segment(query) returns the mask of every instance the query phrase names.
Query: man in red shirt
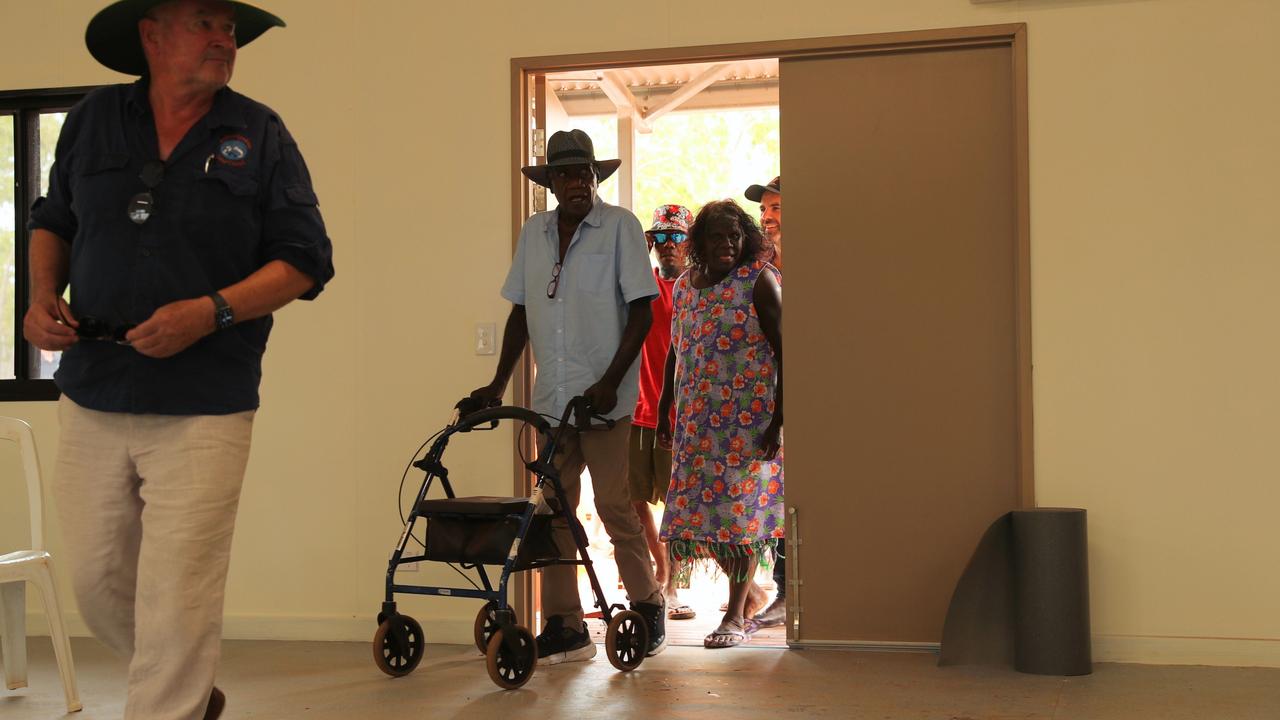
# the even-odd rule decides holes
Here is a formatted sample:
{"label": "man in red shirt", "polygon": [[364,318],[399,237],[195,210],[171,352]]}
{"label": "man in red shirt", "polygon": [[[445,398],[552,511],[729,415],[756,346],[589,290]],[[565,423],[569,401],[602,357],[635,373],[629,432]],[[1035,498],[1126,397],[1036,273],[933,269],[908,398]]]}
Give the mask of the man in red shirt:
{"label": "man in red shirt", "polygon": [[665,501],[671,476],[672,449],[660,447],[656,438],[657,408],[662,389],[665,364],[670,342],[673,289],[675,282],[686,269],[688,233],[693,214],[682,205],[662,205],[654,211],[652,226],[645,234],[650,251],[656,250],[659,267],[654,270],[660,294],[651,302],[653,321],[644,343],[640,358],[639,395],[633,417],[629,447],[629,479],[631,498],[636,512],[641,521],[649,549],[656,563],[656,577],[663,586],[669,619],[691,619],[695,611],[678,601],[665,545],[659,541],[657,529],[649,505]]}

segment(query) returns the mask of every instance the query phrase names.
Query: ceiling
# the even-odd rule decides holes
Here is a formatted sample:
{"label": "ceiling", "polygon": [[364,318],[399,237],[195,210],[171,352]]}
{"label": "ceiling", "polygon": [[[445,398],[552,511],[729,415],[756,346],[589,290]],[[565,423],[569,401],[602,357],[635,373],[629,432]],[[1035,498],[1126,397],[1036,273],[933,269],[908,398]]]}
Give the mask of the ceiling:
{"label": "ceiling", "polygon": [[719,63],[701,63],[548,73],[547,84],[570,116],[611,114],[633,112],[641,123],[677,109],[683,110],[775,106],[778,102],[778,78],[779,64],[777,59],[756,59]]}

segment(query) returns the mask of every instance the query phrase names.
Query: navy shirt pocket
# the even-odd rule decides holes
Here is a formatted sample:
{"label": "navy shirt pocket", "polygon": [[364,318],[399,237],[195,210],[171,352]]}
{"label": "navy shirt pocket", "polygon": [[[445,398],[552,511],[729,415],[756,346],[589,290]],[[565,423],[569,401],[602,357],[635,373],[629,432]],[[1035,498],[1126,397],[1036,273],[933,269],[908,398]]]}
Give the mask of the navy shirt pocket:
{"label": "navy shirt pocket", "polygon": [[146,188],[134,173],[129,172],[129,154],[121,152],[104,152],[84,155],[75,165],[71,185],[71,207],[79,226],[91,225],[124,227],[123,223],[128,223],[127,209],[130,197]]}
{"label": "navy shirt pocket", "polygon": [[233,248],[249,251],[256,245],[260,224],[260,210],[258,206],[258,179],[246,172],[215,168],[197,180],[192,195],[187,199],[188,211],[195,241],[202,245],[213,245],[223,250]]}

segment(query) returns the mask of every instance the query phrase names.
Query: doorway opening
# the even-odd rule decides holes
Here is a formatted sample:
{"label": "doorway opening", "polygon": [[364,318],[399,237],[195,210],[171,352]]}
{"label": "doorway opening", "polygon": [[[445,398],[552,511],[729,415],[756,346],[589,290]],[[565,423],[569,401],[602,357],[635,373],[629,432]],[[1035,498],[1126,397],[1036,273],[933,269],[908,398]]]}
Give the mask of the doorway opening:
{"label": "doorway opening", "polygon": [[[540,83],[543,106],[545,138],[559,130],[582,129],[593,139],[597,158],[620,158],[620,170],[598,186],[600,199],[631,210],[649,230],[655,209],[669,205],[685,206],[694,216],[706,202],[731,198],[759,221],[759,203],[743,197],[749,185],[765,185],[780,174],[779,83],[777,58],[738,61],[657,65],[620,68],[590,68],[545,74]],[[721,623],[721,605],[729,597],[728,580],[707,561],[699,561],[675,583],[679,612],[668,612],[667,631],[670,644],[698,646]],[[609,597],[622,593],[609,539],[596,514],[589,473],[584,471],[578,515],[588,532],[595,569]],[[786,647],[786,629],[779,624],[756,631],[749,642],[752,647]],[[769,565],[754,574],[761,593],[757,604],[771,605],[778,590]],[[652,528],[661,533],[665,506],[662,502],[644,505]],[[534,197],[534,209],[554,209],[556,199],[548,192]],[[603,642],[604,624],[589,615],[588,626],[598,642]],[[579,571],[580,596],[591,597],[586,571]],[[650,255],[656,272],[659,268],[657,248]],[[641,380],[641,394],[655,391]]]}
{"label": "doorway opening", "polygon": [[[514,58],[511,63],[513,166],[544,162],[548,125],[547,76],[559,73],[776,58],[787,80],[777,103],[787,109],[779,144],[786,145],[790,215],[787,396],[791,481],[786,489],[787,641],[791,647],[821,647],[937,649],[948,599],[973,545],[991,519],[1010,508],[1034,506],[1030,299],[1027,32],[1025,23],[588,54]],[[511,173],[512,238],[530,214],[546,208],[546,200],[516,172]],[[523,623],[534,624],[537,577],[517,578],[515,601]],[[529,402],[533,363],[527,355],[515,386],[516,402]],[[527,493],[530,478],[513,452],[513,485],[517,494]]]}

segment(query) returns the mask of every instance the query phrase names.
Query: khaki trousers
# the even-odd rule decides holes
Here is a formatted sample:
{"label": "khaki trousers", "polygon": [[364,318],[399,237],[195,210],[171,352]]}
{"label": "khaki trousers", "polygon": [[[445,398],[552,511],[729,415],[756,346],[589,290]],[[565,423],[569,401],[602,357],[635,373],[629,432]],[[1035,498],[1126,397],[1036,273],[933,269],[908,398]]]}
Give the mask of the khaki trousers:
{"label": "khaki trousers", "polygon": [[96,637],[129,662],[125,720],[200,720],[204,716],[220,651],[224,590],[235,518],[250,445],[254,411],[220,416],[173,416],[99,412],[83,408],[64,396],[59,405],[61,433],[54,486],[76,597],[84,620]]}
{"label": "khaki trousers", "polygon": [[[628,455],[627,448],[631,425],[630,418],[617,421],[611,430],[592,430],[577,434],[571,432],[553,461],[559,471],[571,512],[576,512],[580,495],[582,469],[589,469],[595,496],[596,510],[612,543],[620,577],[630,599],[635,602],[662,603],[660,587],[654,575],[642,526],[632,507],[627,478]],[[542,570],[541,604],[544,618],[559,616],[565,618],[565,627],[582,628],[583,610],[577,584],[577,566],[549,566]],[[557,546],[567,558],[570,549],[575,547],[571,532],[562,518],[553,522]],[[555,497],[554,491],[549,482],[544,487],[544,497]]]}

